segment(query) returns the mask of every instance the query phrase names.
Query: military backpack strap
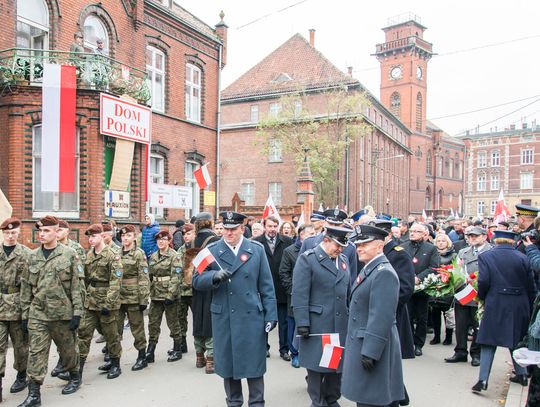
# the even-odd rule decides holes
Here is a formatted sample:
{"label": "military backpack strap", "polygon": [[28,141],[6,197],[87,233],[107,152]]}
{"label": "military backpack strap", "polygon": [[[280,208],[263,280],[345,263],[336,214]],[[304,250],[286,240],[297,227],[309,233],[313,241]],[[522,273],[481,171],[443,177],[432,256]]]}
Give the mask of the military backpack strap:
{"label": "military backpack strap", "polygon": [[206,247],[210,240],[214,238],[216,236],[211,235],[207,237],[203,242],[200,248],[203,249]]}

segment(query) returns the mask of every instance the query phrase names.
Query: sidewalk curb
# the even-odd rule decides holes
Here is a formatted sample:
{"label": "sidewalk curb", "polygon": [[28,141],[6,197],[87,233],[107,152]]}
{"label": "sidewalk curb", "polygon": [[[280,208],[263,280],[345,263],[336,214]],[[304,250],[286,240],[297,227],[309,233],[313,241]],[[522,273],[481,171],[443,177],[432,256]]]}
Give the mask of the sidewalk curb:
{"label": "sidewalk curb", "polygon": [[528,386],[524,387],[519,384],[510,382],[510,384],[506,398],[505,407],[525,407],[527,399],[528,390]]}

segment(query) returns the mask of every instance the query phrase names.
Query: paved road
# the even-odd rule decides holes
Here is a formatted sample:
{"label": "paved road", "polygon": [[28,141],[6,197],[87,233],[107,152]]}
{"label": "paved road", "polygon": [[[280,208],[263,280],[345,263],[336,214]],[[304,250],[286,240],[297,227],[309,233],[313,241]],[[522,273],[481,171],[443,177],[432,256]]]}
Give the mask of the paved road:
{"label": "paved road", "polygon": [[[155,363],[148,368],[138,372],[132,372],[130,368],[136,358],[136,352],[132,345],[132,338],[129,331],[125,331],[123,343],[124,353],[121,362],[123,373],[118,379],[109,380],[96,369],[102,361],[101,345],[93,343],[85,369],[83,386],[75,395],[64,396],[60,393],[64,382],[48,377],[42,389],[42,406],[67,407],[106,405],[145,407],[149,406],[170,407],[186,406],[193,407],[221,407],[225,405],[221,378],[215,375],[206,375],[203,369],[195,369],[195,355],[192,345],[182,360],[172,363],[166,363],[166,350],[172,346],[167,327],[162,325],[162,339],[158,346]],[[438,345],[434,346],[426,345],[423,357],[404,362],[404,374],[413,407],[489,407],[503,405],[508,385],[507,380],[510,370],[508,350],[499,349],[494,362],[488,391],[481,395],[472,394],[470,388],[477,381],[478,369],[464,363],[453,365],[445,364],[442,359],[452,353],[452,347]],[[271,334],[271,357],[268,361],[268,371],[265,377],[267,407],[309,406],[310,402],[306,394],[304,369],[295,369],[277,356],[277,337],[275,329]],[[26,391],[13,395],[8,392],[15,375],[12,369],[12,351],[8,355],[6,377],[4,381],[4,406],[17,406],[26,396]],[[57,356],[52,345],[49,370],[56,364]],[[354,407],[355,403],[342,399],[340,403],[342,407]],[[249,358],[249,348],[245,355]]]}

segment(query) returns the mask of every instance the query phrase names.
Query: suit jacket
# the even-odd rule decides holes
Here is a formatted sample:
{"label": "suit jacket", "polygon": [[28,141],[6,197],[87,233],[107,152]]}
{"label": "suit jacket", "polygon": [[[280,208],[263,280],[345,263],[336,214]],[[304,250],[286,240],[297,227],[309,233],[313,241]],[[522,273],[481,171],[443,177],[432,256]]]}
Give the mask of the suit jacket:
{"label": "suit jacket", "polygon": [[279,269],[284,250],[292,244],[293,244],[292,239],[286,236],[279,234],[276,235],[275,246],[274,252],[271,251],[265,234],[264,234],[253,239],[251,239],[258,242],[263,245],[270,268],[274,284],[276,295],[277,304],[287,304],[287,296],[286,291],[280,281],[279,274]]}
{"label": "suit jacket", "polygon": [[285,249],[283,255],[280,265],[279,272],[280,281],[282,285],[285,289],[287,296],[287,308],[288,316],[293,317],[293,312],[291,306],[291,300],[293,277],[293,272],[297,259],[299,255],[300,248],[298,244],[293,244]]}

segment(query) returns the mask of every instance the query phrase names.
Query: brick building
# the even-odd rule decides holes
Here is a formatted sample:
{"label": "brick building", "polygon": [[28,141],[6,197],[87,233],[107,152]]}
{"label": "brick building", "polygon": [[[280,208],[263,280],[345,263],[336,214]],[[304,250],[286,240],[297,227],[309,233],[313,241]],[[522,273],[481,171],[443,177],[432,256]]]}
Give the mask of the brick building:
{"label": "brick building", "polygon": [[432,44],[422,38],[426,27],[420,23],[418,16],[409,13],[390,19],[387,27],[383,28],[385,35],[385,42],[376,45],[375,55],[380,62],[381,74],[380,101],[412,131],[407,143],[413,154],[410,163],[410,211],[414,214],[420,214],[424,208],[428,215],[441,216],[447,215],[451,209],[463,214],[463,179],[464,145],[460,140],[449,136],[432,123],[426,120],[428,63],[433,54]]}
{"label": "brick building", "polygon": [[[170,0],[120,0],[113,2],[91,2],[83,0],[19,0],[0,3],[0,10],[3,20],[0,30],[0,142],[0,187],[13,207],[13,214],[23,219],[23,238],[25,245],[36,243],[30,229],[36,218],[46,213],[64,217],[72,223],[74,238],[84,240],[83,231],[88,224],[106,219],[104,194],[109,188],[116,138],[100,135],[100,93],[127,96],[152,108],[152,140],[150,152],[150,179],[155,183],[186,186],[192,190],[191,210],[150,208],[163,225],[172,223],[178,218],[204,210],[215,211],[214,203],[205,201],[194,180],[193,171],[204,163],[209,163],[209,171],[215,179],[218,126],[218,105],[220,72],[226,60],[226,26],[222,19],[213,29]],[[76,114],[77,144],[75,153],[77,161],[75,193],[42,192],[40,187],[41,167],[40,149],[42,112],[41,91],[41,76],[44,62],[76,64],[78,71]],[[116,219],[120,223],[140,223],[146,210],[146,146],[135,142],[132,167],[125,193],[131,199],[128,216]],[[84,33],[84,54],[74,57],[68,53],[76,31]],[[100,62],[103,66],[98,75],[95,61],[98,37],[104,41]]]}
{"label": "brick building", "polygon": [[[346,89],[347,93],[353,95],[366,90],[359,81],[340,71],[315,48],[315,31],[311,29],[309,42],[297,33],[222,91],[222,123],[220,175],[220,206],[229,206],[235,193],[239,194],[247,206],[263,206],[270,193],[278,207],[288,207],[302,201],[302,195],[298,193],[298,170],[293,158],[284,154],[277,145],[267,154],[257,145],[259,120],[269,115],[278,115],[281,109],[280,97],[301,91],[303,96],[298,102],[300,110],[305,109],[316,119],[328,119],[328,107],[325,103],[326,95],[333,90]],[[408,128],[372,95],[367,92],[368,102],[357,115],[358,120],[370,125],[369,133],[353,142],[343,154],[336,202],[324,202],[325,206],[340,206],[352,211],[371,203],[379,211],[405,216],[409,213],[409,162],[412,158],[407,140],[411,133]],[[321,202],[315,196],[315,208]]]}
{"label": "brick building", "polygon": [[540,172],[540,159],[535,158],[540,150],[540,127],[534,123],[530,128],[524,123],[519,129],[513,125],[501,131],[496,130],[485,133],[469,134],[459,137],[466,144],[465,215],[470,216],[493,216],[500,190],[504,193],[505,202],[510,211],[515,211],[514,205],[519,203],[536,206],[540,206],[540,181],[537,176]]}

